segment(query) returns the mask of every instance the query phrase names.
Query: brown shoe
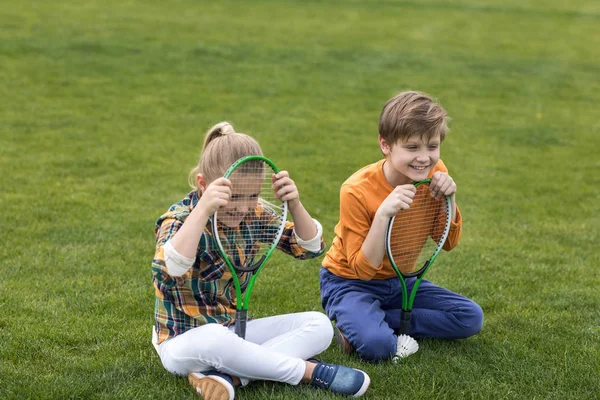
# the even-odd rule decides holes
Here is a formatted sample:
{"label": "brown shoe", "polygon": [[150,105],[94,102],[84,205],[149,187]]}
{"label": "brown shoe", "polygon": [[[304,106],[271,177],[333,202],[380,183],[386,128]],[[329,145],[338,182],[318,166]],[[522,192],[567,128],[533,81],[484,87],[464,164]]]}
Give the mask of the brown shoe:
{"label": "brown shoe", "polygon": [[235,392],[233,381],[230,376],[218,372],[213,370],[201,373],[196,372],[188,374],[188,381],[193,386],[200,397],[205,400],[234,400]]}
{"label": "brown shoe", "polygon": [[334,339],[336,343],[339,348],[343,353],[350,354],[354,352],[354,349],[347,339],[344,336],[337,326],[334,326]]}

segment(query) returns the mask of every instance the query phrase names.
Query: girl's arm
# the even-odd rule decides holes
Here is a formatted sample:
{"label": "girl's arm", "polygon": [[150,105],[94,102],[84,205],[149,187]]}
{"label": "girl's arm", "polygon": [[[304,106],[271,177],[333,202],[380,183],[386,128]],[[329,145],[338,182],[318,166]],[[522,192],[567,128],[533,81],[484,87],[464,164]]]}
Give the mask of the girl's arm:
{"label": "girl's arm", "polygon": [[210,184],[202,195],[196,206],[189,215],[179,230],[170,241],[176,252],[185,258],[192,259],[196,257],[196,253],[201,236],[210,216],[216,212],[218,208],[226,205],[230,199],[231,193],[231,182],[225,178],[219,178]]}
{"label": "girl's arm", "polygon": [[299,238],[305,241],[309,241],[316,238],[318,231],[316,224],[308,212],[300,202],[298,190],[294,182],[289,176],[288,171],[281,171],[273,176],[273,187],[276,197],[282,201],[287,201],[290,213],[294,222],[294,231]]}

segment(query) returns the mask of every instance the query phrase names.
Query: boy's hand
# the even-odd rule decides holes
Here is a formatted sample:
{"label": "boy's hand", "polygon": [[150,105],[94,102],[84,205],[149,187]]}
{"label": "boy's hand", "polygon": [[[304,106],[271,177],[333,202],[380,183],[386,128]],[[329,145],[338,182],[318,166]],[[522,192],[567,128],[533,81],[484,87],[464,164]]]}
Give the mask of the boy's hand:
{"label": "boy's hand", "polygon": [[201,197],[199,203],[204,211],[209,216],[215,213],[220,208],[228,204],[231,194],[231,187],[232,185],[230,180],[226,178],[219,178],[208,185]]}
{"label": "boy's hand", "polygon": [[409,208],[412,202],[416,192],[415,186],[411,184],[407,184],[398,186],[392,191],[379,207],[377,213],[387,219],[391,218],[401,210]]}
{"label": "boy's hand", "polygon": [[457,187],[453,179],[446,173],[438,171],[433,174],[431,182],[429,186],[432,196],[439,200],[442,195],[449,196],[453,196],[456,192]]}
{"label": "boy's hand", "polygon": [[289,177],[289,173],[286,171],[280,171],[279,173],[273,174],[272,179],[273,183],[272,187],[275,193],[276,198],[282,201],[288,201],[290,207],[294,207],[293,206],[295,202],[299,201],[299,195],[298,190],[293,180]]}

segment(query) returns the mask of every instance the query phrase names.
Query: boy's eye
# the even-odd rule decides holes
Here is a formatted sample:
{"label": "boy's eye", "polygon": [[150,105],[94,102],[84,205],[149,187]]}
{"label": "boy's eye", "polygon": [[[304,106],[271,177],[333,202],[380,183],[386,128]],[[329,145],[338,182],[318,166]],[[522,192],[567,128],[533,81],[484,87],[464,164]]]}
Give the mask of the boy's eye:
{"label": "boy's eye", "polygon": [[428,148],[433,149],[437,149],[439,146],[439,144],[432,144],[428,146],[430,147]]}

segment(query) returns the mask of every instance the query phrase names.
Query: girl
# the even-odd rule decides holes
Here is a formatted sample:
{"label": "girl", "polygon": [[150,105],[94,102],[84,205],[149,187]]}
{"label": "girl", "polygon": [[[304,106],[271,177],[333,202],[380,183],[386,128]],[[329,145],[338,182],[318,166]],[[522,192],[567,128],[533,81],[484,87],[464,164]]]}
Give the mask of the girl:
{"label": "girl", "polygon": [[[337,393],[358,397],[365,393],[370,383],[368,375],[362,371],[337,365],[323,363],[311,357],[325,350],[332,341],[333,332],[330,321],[324,314],[313,312],[282,315],[248,321],[245,340],[234,334],[235,298],[232,276],[226,264],[212,243],[211,217],[218,209],[225,215],[237,216],[227,223],[241,224],[254,210],[245,206],[238,208],[232,198],[233,185],[229,179],[223,178],[224,173],[233,162],[247,155],[263,155],[258,143],[248,135],[237,133],[229,123],[224,122],[216,125],[207,132],[198,165],[190,173],[190,183],[195,190],[169,208],[158,220],[155,227],[157,242],[152,268],[156,298],[153,343],[165,368],[175,374],[187,375],[190,383],[205,400],[233,400],[236,386],[245,386],[252,380],[272,380],[296,385],[302,382]],[[287,203],[294,222],[287,223],[277,248],[298,259],[307,259],[321,255],[324,250],[321,224],[312,218],[300,202],[298,190],[286,171],[281,171],[273,177],[277,198]]]}

